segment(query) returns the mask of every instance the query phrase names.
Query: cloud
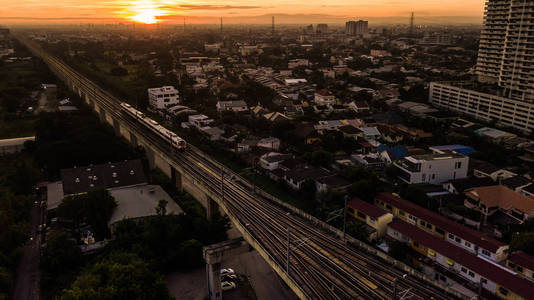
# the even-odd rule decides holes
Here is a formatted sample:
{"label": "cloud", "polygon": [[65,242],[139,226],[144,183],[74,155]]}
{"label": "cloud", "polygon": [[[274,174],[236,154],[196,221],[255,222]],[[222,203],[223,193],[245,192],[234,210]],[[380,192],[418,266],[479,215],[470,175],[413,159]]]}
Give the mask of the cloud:
{"label": "cloud", "polygon": [[183,4],[178,6],[178,7],[182,9],[193,10],[222,10],[243,9],[257,9],[264,8],[266,7],[258,6],[236,5],[201,5],[187,4]]}

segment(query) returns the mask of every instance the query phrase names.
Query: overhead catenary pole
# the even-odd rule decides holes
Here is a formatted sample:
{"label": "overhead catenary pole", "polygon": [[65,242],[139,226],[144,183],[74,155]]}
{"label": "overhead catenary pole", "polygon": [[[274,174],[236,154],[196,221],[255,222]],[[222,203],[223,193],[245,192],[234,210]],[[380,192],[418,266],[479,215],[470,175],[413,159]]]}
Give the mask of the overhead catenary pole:
{"label": "overhead catenary pole", "polygon": [[286,266],[286,273],[289,277],[290,255],[290,230],[288,227],[287,232],[287,249]]}

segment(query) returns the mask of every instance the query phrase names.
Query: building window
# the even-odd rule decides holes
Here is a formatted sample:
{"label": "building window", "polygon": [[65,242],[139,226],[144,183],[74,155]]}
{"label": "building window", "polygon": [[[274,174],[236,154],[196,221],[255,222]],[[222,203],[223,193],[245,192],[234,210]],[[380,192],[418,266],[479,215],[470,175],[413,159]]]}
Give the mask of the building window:
{"label": "building window", "polygon": [[471,244],[469,242],[465,241],[465,246],[470,247],[471,247]]}
{"label": "building window", "polygon": [[388,204],[386,204],[386,207],[388,210],[392,210],[392,206]]}
{"label": "building window", "polygon": [[523,272],[523,267],[519,266],[518,267],[517,265],[516,270],[521,273]]}
{"label": "building window", "polygon": [[469,271],[469,276],[474,277],[475,276],[473,272],[471,271]]}
{"label": "building window", "polygon": [[452,260],[448,259],[447,258],[446,263],[450,266],[454,266],[454,262]]}
{"label": "building window", "polygon": [[432,229],[432,224],[428,223],[427,222],[426,226],[428,229]]}
{"label": "building window", "polygon": [[516,267],[515,263],[509,262],[508,261],[508,266],[513,269]]}
{"label": "building window", "polygon": [[419,221],[420,225],[425,226],[426,222],[425,224],[425,221],[421,220]]}
{"label": "building window", "polygon": [[366,215],[358,211],[357,214],[358,217],[363,218],[365,219],[366,217]]}
{"label": "building window", "polygon": [[430,249],[428,249],[428,253],[430,256],[434,256],[435,258],[436,254],[435,251],[434,251]]}
{"label": "building window", "polygon": [[462,165],[462,162],[456,162],[455,165],[455,169],[460,169]]}
{"label": "building window", "polygon": [[435,232],[439,234],[444,235],[445,233],[442,229],[438,228],[435,228]]}
{"label": "building window", "polygon": [[348,210],[350,214],[355,214],[355,209],[350,207],[349,206]]}
{"label": "building window", "polygon": [[448,235],[449,239],[450,239],[454,240],[455,236],[452,234],[450,234]]}
{"label": "building window", "polygon": [[489,256],[491,256],[490,252],[484,249],[482,249],[481,253],[485,256],[491,257]]}
{"label": "building window", "polygon": [[457,243],[461,243],[461,239],[458,237],[456,237],[455,240]]}
{"label": "building window", "polygon": [[401,210],[399,212],[400,217],[401,216],[405,216],[405,212]]}
{"label": "building window", "polygon": [[508,295],[508,290],[502,287],[499,287],[499,293],[505,296]]}
{"label": "building window", "polygon": [[463,273],[467,273],[467,269],[463,267],[461,267],[461,270]]}

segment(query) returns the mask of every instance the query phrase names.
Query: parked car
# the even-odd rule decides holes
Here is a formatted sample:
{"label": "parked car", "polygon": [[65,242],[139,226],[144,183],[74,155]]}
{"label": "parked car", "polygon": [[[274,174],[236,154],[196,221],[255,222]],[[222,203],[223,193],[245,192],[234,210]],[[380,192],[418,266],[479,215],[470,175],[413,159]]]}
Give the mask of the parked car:
{"label": "parked car", "polygon": [[231,290],[236,288],[238,286],[233,282],[224,281],[222,282],[221,283],[221,287],[222,291],[226,291]]}
{"label": "parked car", "polygon": [[232,274],[227,274],[225,275],[221,275],[221,281],[234,282],[236,282],[238,278],[237,277],[236,275]]}
{"label": "parked car", "polygon": [[235,274],[234,270],[230,268],[225,268],[227,269],[222,269],[221,268],[220,273],[221,277],[223,275],[231,275]]}

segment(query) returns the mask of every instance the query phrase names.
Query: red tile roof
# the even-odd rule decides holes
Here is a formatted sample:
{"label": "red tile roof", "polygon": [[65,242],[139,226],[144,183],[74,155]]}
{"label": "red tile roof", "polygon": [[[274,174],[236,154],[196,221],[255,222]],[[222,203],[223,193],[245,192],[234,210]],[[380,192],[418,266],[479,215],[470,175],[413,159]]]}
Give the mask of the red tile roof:
{"label": "red tile roof", "polygon": [[482,259],[471,253],[441,239],[399,219],[394,219],[388,226],[422,245],[429,248],[480,275],[515,293],[527,299],[534,295],[534,283],[510,272],[494,264]]}
{"label": "red tile roof", "polygon": [[509,258],[509,260],[517,265],[521,266],[527,269],[534,271],[534,256],[532,256],[522,251],[519,251],[512,253]]}
{"label": "red tile roof", "polygon": [[391,205],[400,209],[439,228],[457,236],[493,253],[494,253],[501,247],[506,246],[507,245],[484,234],[464,226],[438,214],[417,205],[411,202],[389,193],[379,193],[375,198],[375,199]]}
{"label": "red tile roof", "polygon": [[388,212],[385,211],[373,205],[358,198],[354,198],[348,202],[347,206],[355,209],[361,212],[366,215],[376,219],[388,213]]}

